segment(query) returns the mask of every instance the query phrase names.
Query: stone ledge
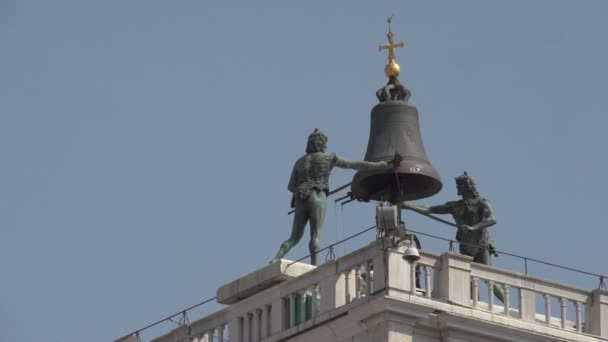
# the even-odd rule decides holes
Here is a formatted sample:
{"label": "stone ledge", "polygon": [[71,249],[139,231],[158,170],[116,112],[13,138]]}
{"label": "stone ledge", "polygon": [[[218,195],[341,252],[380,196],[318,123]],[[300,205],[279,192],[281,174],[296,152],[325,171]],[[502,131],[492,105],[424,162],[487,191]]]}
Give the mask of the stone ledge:
{"label": "stone ledge", "polygon": [[251,296],[286,280],[297,277],[312,270],[316,269],[316,266],[297,262],[295,263],[289,260],[282,259],[244,276],[221,287],[217,291],[217,301],[222,304],[230,305],[236,303],[241,300]]}

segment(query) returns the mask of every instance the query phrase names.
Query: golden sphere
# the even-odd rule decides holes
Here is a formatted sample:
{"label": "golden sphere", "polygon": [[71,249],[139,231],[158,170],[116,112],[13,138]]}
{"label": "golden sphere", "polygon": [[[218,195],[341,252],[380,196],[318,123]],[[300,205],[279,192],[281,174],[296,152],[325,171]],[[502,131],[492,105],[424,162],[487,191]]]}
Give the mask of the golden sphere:
{"label": "golden sphere", "polygon": [[400,73],[400,66],[394,61],[390,61],[386,66],[384,71],[385,71],[386,76],[390,78],[393,77],[398,77]]}

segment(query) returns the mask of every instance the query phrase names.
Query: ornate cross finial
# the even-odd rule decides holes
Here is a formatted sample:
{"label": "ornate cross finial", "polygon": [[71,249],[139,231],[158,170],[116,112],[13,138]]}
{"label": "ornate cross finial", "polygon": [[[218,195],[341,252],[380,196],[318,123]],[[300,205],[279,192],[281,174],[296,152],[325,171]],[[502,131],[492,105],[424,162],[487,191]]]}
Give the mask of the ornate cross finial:
{"label": "ornate cross finial", "polygon": [[391,24],[393,16],[392,16],[387,19],[388,27],[388,32],[387,36],[388,44],[379,46],[377,50],[381,51],[387,49],[389,50],[388,63],[385,67],[384,71],[389,80],[386,86],[377,91],[376,95],[379,101],[383,102],[391,100],[397,100],[408,101],[411,95],[410,91],[401,84],[398,79],[400,72],[400,67],[396,60],[394,48],[402,48],[406,45],[402,42],[395,44],[394,41],[394,35],[391,28]]}
{"label": "ornate cross finial", "polygon": [[396,63],[395,51],[393,50],[396,48],[402,48],[406,45],[402,42],[395,44],[394,41],[394,34],[392,33],[391,26],[392,16],[387,19],[389,31],[387,35],[388,45],[380,45],[377,50],[381,51],[387,49],[389,50],[389,57],[388,55],[389,62],[385,68],[385,72],[388,78],[395,78],[399,75],[400,71],[400,67],[398,63]]}

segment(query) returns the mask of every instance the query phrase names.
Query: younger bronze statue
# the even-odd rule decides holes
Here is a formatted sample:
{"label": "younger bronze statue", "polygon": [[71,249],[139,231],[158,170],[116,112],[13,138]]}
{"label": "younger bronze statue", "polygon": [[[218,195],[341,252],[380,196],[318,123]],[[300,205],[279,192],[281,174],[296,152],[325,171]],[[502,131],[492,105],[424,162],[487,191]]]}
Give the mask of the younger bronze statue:
{"label": "younger bronze statue", "polygon": [[[491,265],[491,256],[494,252],[494,247],[491,242],[490,235],[488,228],[496,224],[494,212],[488,199],[480,197],[473,179],[465,171],[464,174],[455,178],[458,192],[462,199],[435,206],[426,206],[408,205],[408,207],[425,214],[452,214],[458,229],[456,236],[456,240],[460,242],[459,246],[461,254],[473,257],[475,262]],[[504,302],[504,295],[502,289],[495,285],[494,292],[497,298]]]}
{"label": "younger bronze statue", "polygon": [[322,227],[326,211],[329,186],[329,177],[333,167],[337,167],[358,170],[387,168],[389,164],[383,161],[378,162],[350,161],[342,158],[333,153],[325,153],[328,137],[316,128],[309,136],[305,155],[298,159],[295,164],[289,181],[288,188],[293,194],[292,202],[295,212],[291,235],[289,239],[283,242],[277,254],[271,263],[280,259],[299,242],[303,235],[306,224],[310,221],[310,229],[311,237],[309,247],[312,265],[319,265],[319,259],[318,254]]}

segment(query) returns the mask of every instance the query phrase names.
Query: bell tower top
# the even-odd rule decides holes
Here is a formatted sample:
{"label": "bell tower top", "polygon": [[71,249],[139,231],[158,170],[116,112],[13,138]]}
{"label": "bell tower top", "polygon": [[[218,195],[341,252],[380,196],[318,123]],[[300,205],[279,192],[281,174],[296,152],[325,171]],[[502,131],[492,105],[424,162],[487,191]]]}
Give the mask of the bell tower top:
{"label": "bell tower top", "polygon": [[394,41],[394,34],[392,33],[391,26],[392,16],[387,19],[389,33],[388,31],[387,37],[388,45],[380,45],[377,50],[381,51],[387,49],[389,50],[389,54],[388,58],[389,62],[385,68],[385,73],[388,78],[397,78],[400,73],[400,65],[396,61],[395,48],[402,48],[406,45],[402,42],[395,44]]}

